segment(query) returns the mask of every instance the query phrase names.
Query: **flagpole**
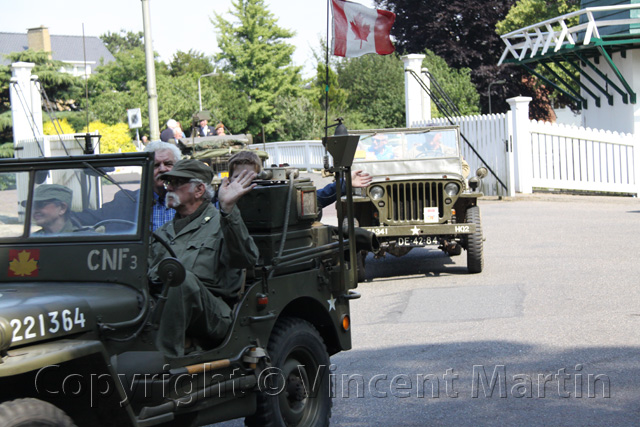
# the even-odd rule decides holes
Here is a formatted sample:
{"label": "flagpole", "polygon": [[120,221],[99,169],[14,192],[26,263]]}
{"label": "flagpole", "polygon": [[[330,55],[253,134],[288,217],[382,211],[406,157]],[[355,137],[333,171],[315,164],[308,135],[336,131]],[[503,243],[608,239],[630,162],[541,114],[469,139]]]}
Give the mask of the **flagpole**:
{"label": "flagpole", "polygon": [[330,1],[332,0],[327,0],[327,34],[326,39],[325,72],[325,139],[328,135],[328,124],[329,92],[329,44],[330,10]]}

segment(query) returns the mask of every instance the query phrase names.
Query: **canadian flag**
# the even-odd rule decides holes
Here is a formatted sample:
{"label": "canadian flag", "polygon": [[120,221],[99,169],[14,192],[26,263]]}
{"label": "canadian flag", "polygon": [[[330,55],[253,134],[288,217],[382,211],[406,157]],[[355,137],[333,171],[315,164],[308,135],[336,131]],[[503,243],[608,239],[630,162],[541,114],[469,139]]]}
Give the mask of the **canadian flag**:
{"label": "canadian flag", "polygon": [[358,57],[365,54],[372,53],[383,55],[394,53],[395,49],[390,39],[390,32],[396,15],[388,11],[369,8],[357,3],[341,0],[332,0],[333,20],[333,55],[345,57]]}

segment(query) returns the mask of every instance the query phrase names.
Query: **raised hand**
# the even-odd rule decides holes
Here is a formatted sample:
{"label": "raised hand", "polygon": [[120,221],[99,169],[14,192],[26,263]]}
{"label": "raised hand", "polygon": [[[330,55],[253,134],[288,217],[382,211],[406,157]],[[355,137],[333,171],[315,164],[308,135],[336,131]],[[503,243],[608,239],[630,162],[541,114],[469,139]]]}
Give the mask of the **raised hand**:
{"label": "raised hand", "polygon": [[361,170],[352,171],[352,186],[355,188],[363,187],[367,187],[372,181],[372,176],[368,173]]}
{"label": "raised hand", "polygon": [[221,210],[226,213],[230,213],[237,202],[241,197],[257,186],[258,185],[252,182],[255,178],[257,174],[254,171],[244,170],[231,182],[226,178],[223,179],[218,191],[218,198]]}

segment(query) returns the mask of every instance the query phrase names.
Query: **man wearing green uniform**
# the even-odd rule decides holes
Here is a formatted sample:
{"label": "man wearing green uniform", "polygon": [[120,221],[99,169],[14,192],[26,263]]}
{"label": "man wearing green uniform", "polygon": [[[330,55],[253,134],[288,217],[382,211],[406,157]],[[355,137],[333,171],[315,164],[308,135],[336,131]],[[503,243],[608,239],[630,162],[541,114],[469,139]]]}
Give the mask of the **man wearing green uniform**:
{"label": "man wearing green uniform", "polygon": [[65,233],[72,233],[75,229],[72,224],[70,218],[73,195],[72,190],[64,186],[56,184],[43,184],[35,188],[33,199],[33,211],[32,215],[34,224],[43,227],[33,234],[38,236],[51,235],[55,235]]}
{"label": "man wearing green uniform", "polygon": [[[213,347],[223,339],[232,322],[231,308],[220,297],[234,297],[241,285],[242,269],[254,267],[258,256],[258,250],[243,222],[239,211],[235,204],[245,194],[256,186],[252,182],[256,174],[248,171],[232,183],[225,179],[221,185],[218,193],[220,211],[210,202],[214,192],[210,185],[213,175],[211,169],[201,161],[188,159],[177,162],[171,171],[162,175],[167,191],[166,197],[167,205],[176,211],[175,218],[155,231],[175,252],[187,273],[184,284],[170,288],[156,339],[158,347],[171,357],[184,355],[185,337],[193,338],[202,348]],[[170,254],[159,242],[153,242],[151,249],[151,278],[159,262]]]}

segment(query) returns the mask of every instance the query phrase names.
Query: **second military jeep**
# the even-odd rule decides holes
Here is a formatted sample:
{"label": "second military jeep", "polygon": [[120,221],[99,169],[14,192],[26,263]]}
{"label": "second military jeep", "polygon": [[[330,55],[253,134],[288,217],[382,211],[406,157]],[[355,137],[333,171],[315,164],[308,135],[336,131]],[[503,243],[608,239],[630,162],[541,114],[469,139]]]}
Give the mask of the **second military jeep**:
{"label": "second military jeep", "polygon": [[[201,425],[241,417],[254,426],[327,426],[331,413],[329,356],[351,348],[350,300],[360,297],[355,291],[355,273],[347,268],[346,257],[355,252],[354,240],[345,239],[343,232],[316,222],[315,188],[309,180],[296,179],[296,170],[277,169],[240,201],[242,216],[260,251],[259,264],[247,271],[244,286],[229,302],[235,318],[223,342],[208,347],[185,344],[185,356],[170,357],[160,352],[154,344],[169,287],[182,285],[185,269],[172,254],[170,242],[157,241],[168,250],[157,271],[162,283],[152,282],[148,276],[148,245],[153,238],[150,228],[154,162],[152,153],[125,154],[1,160],[0,169],[0,425],[112,426]],[[45,209],[70,221],[65,228],[47,231]],[[98,218],[89,223],[77,219],[84,217]],[[115,201],[119,209],[109,209]]]}
{"label": "second military jeep", "polygon": [[[382,248],[375,255],[379,257],[387,253],[397,256],[403,256],[415,247],[437,247],[451,256],[460,255],[463,248],[467,253],[467,268],[470,273],[480,273],[483,268],[483,236],[480,211],[477,201],[481,194],[481,180],[487,173],[486,168],[479,168],[475,175],[467,180],[468,166],[461,155],[460,132],[456,125],[418,128],[356,130],[348,133],[361,136],[352,166],[355,170],[360,169],[372,175],[373,181],[367,188],[354,188],[354,216],[359,226],[376,234]],[[358,255],[358,275],[361,282],[365,277],[365,259],[367,254],[363,252]]]}

